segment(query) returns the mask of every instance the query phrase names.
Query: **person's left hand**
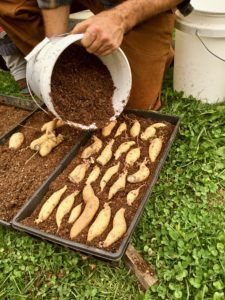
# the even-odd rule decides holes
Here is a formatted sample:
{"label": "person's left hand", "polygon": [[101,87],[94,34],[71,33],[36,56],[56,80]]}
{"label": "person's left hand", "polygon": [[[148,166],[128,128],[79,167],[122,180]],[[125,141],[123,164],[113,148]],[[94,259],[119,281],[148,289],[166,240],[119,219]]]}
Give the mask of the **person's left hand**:
{"label": "person's left hand", "polygon": [[124,23],[122,19],[118,13],[112,10],[104,11],[94,16],[93,16],[82,22],[77,24],[74,28],[71,33],[73,34],[84,33],[84,36],[81,42],[88,52],[98,55],[108,55],[120,46],[122,42],[124,33],[125,33],[125,28]]}

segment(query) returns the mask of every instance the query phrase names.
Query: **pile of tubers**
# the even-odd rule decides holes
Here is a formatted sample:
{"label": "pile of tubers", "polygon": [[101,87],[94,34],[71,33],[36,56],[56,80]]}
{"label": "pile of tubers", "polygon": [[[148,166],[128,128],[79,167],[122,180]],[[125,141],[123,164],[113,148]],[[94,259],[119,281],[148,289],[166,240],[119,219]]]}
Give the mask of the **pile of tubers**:
{"label": "pile of tubers", "polygon": [[[70,224],[70,239],[75,240],[85,229],[86,239],[86,243],[92,243],[97,238],[99,247],[108,248],[122,238],[126,234],[127,228],[126,213],[140,196],[140,191],[147,185],[147,181],[150,175],[150,165],[155,163],[159,157],[163,146],[163,138],[157,134],[158,128],[162,128],[168,126],[164,123],[159,122],[154,123],[142,130],[140,122],[135,118],[130,126],[125,122],[113,121],[103,128],[100,135],[92,135],[91,144],[80,151],[79,162],[69,174],[68,177],[69,182],[63,187],[54,193],[46,200],[41,209],[35,222],[38,224],[47,220],[51,214],[55,211],[55,220],[57,227],[57,232],[61,229],[63,221]],[[36,150],[43,154],[43,145],[48,141],[56,141],[60,135],[53,137],[54,129],[58,126],[56,121],[52,122],[46,123],[42,128],[45,132],[45,134],[31,143],[30,147]],[[118,209],[112,213],[113,202],[115,203],[120,192],[124,191],[128,185],[131,190],[124,196],[124,206]],[[148,156],[141,159],[142,147],[148,147]],[[68,184],[72,184],[75,190],[65,197]]]}

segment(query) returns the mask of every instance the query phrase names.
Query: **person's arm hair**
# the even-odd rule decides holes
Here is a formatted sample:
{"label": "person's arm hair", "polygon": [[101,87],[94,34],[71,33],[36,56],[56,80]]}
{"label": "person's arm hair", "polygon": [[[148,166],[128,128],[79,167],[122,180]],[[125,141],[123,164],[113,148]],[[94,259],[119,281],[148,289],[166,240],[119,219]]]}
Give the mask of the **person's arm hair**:
{"label": "person's arm hair", "polygon": [[124,27],[126,33],[128,31],[138,24],[154,16],[163,12],[174,8],[184,0],[127,0],[112,9],[113,10],[124,20]]}

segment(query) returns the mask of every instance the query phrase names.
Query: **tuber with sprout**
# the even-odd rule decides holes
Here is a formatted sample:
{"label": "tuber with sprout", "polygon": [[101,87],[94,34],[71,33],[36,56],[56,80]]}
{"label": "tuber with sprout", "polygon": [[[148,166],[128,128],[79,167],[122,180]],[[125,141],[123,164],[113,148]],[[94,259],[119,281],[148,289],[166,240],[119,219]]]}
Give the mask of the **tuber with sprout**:
{"label": "tuber with sprout", "polygon": [[109,201],[112,197],[113,197],[120,191],[124,189],[125,189],[126,183],[126,179],[128,171],[127,173],[126,169],[119,177],[115,182],[110,188],[108,196]]}
{"label": "tuber with sprout", "polygon": [[86,159],[93,155],[94,154],[98,153],[102,147],[102,142],[98,137],[94,135],[93,138],[94,142],[91,145],[84,149],[81,155],[81,158]]}
{"label": "tuber with sprout", "polygon": [[101,180],[100,184],[101,192],[103,191],[106,185],[112,177],[114,175],[118,172],[120,164],[120,162],[117,163],[117,164],[113,166],[106,170],[106,171]]}
{"label": "tuber with sprout", "polygon": [[99,207],[99,200],[96,196],[91,185],[89,184],[84,187],[83,192],[83,199],[86,204],[84,209],[82,213],[72,226],[70,233],[70,238],[73,239],[77,237],[90,223],[93,219]]}
{"label": "tuber with sprout", "polygon": [[58,229],[57,231],[59,231],[61,224],[62,221],[65,215],[70,212],[71,209],[74,203],[75,198],[79,193],[79,191],[77,190],[75,191],[64,199],[62,200],[57,209],[56,214],[56,222]]}
{"label": "tuber with sprout", "polygon": [[122,154],[126,152],[134,145],[135,145],[135,142],[133,141],[129,141],[122,143],[118,148],[115,153],[114,156],[115,156],[115,160],[118,160]]}
{"label": "tuber with sprout", "polygon": [[96,165],[91,172],[88,177],[86,181],[86,184],[90,184],[96,181],[100,174],[100,168]]}
{"label": "tuber with sprout", "polygon": [[43,134],[42,136],[36,139],[31,142],[29,148],[30,146],[31,151],[32,150],[38,151],[40,149],[40,145],[44,142],[48,140],[48,136],[47,134]]}
{"label": "tuber with sprout", "polygon": [[46,156],[56,147],[61,143],[63,142],[64,138],[62,134],[59,134],[59,135],[55,137],[49,138],[40,145],[39,149],[39,153],[42,157]]}
{"label": "tuber with sprout", "polygon": [[113,220],[113,226],[111,230],[108,234],[102,245],[105,248],[110,246],[117,241],[125,234],[127,230],[127,226],[124,214],[125,214],[125,210],[124,208],[120,208],[116,213]]}
{"label": "tuber with sprout", "polygon": [[137,198],[139,194],[140,190],[144,185],[141,186],[136,189],[132,190],[127,194],[127,199],[126,197],[127,201],[127,203],[130,207]]}
{"label": "tuber with sprout", "polygon": [[42,127],[41,126],[41,131],[44,132],[45,130],[46,134],[50,134],[52,132],[57,128],[62,127],[65,123],[65,122],[59,119],[55,118],[54,119],[48,122],[44,123]]}
{"label": "tuber with sprout", "polygon": [[142,182],[147,179],[150,173],[149,169],[146,165],[147,163],[147,159],[145,159],[140,165],[139,170],[135,173],[131,175],[130,174],[127,178],[127,181],[131,183],[137,183]]}
{"label": "tuber with sprout", "polygon": [[156,138],[152,140],[149,147],[149,157],[151,162],[155,162],[155,161],[160,153],[162,148],[163,143],[161,139],[160,138]]}
{"label": "tuber with sprout", "polygon": [[38,217],[35,221],[35,223],[39,224],[40,223],[48,219],[48,218],[51,214],[55,208],[58,204],[62,196],[66,190],[67,188],[66,184],[64,187],[57,191],[52,194],[46,201],[43,205],[39,213]]}
{"label": "tuber with sprout", "polygon": [[141,126],[139,121],[137,120],[135,120],[133,125],[132,126],[130,130],[130,135],[135,138],[136,137],[138,137],[140,133],[141,129]]}
{"label": "tuber with sprout", "polygon": [[102,135],[106,137],[110,135],[113,129],[117,123],[117,120],[113,120],[115,121],[112,121],[106,126],[102,129]]}
{"label": "tuber with sprout", "polygon": [[73,171],[69,174],[69,177],[68,175],[70,181],[76,184],[78,184],[84,179],[86,172],[88,169],[90,165],[90,162],[86,161],[76,166]]}
{"label": "tuber with sprout", "polygon": [[127,130],[127,125],[124,121],[123,123],[121,123],[116,132],[114,137],[116,137],[120,136],[123,132]]}
{"label": "tuber with sprout", "polygon": [[143,133],[142,131],[141,138],[143,141],[146,141],[151,138],[154,137],[155,133],[156,135],[156,130],[152,125],[148,127],[147,127]]}
{"label": "tuber with sprout", "polygon": [[125,159],[125,163],[129,166],[133,166],[134,164],[140,157],[141,151],[140,153],[140,149],[139,147],[137,148],[131,149],[127,154]]}
{"label": "tuber with sprout", "polygon": [[115,141],[113,138],[108,144],[102,151],[100,155],[97,159],[97,162],[104,166],[105,165],[109,162],[112,157],[112,148]]}
{"label": "tuber with sprout", "polygon": [[87,241],[91,241],[95,238],[99,236],[105,231],[109,224],[111,216],[111,209],[108,203],[104,203],[104,208],[100,211],[92,225],[90,227],[88,232]]}
{"label": "tuber with sprout", "polygon": [[9,140],[9,148],[12,149],[16,150],[20,148],[22,145],[25,139],[24,135],[22,134],[24,133],[18,132],[13,134],[12,134]]}
{"label": "tuber with sprout", "polygon": [[68,222],[70,224],[75,222],[75,221],[79,216],[81,212],[82,207],[82,203],[80,203],[80,204],[74,207],[71,212],[69,217]]}

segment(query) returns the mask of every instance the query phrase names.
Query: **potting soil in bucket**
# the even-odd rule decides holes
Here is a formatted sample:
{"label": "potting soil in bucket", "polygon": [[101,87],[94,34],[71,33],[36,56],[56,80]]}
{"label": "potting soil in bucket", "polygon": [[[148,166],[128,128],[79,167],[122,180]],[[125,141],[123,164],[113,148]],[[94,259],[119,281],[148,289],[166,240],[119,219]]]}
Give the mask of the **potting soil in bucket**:
{"label": "potting soil in bucket", "polygon": [[72,121],[78,123],[82,122],[82,124],[87,125],[95,122],[97,127],[103,127],[114,114],[114,110],[112,106],[112,99],[114,88],[115,88],[110,74],[105,65],[94,55],[90,54],[82,47],[73,43],[61,54],[54,67],[52,75],[51,86],[51,94],[55,109],[63,119]]}
{"label": "potting soil in bucket", "polygon": [[96,56],[87,52],[85,48],[81,47],[80,41],[84,34],[67,34],[59,37],[46,38],[41,42],[30,52],[26,58],[27,62],[27,68],[26,72],[27,82],[30,92],[42,100],[46,105],[49,111],[56,117],[63,120],[68,124],[84,130],[93,130],[103,127],[111,121],[116,119],[122,112],[128,100],[131,88],[131,72],[128,60],[122,50],[119,48],[109,55],[103,56]]}

